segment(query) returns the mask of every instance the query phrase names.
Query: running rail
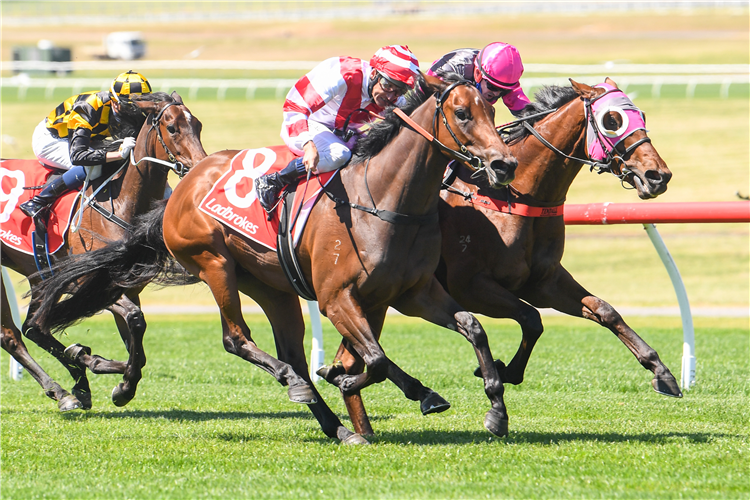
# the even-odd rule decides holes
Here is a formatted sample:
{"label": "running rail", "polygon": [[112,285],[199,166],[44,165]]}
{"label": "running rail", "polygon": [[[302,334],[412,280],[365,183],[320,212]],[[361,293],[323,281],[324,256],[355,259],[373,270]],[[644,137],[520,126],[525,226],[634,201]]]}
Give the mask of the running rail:
{"label": "running rail", "polygon": [[739,201],[735,202],[682,202],[646,204],[642,203],[627,203],[623,204],[607,203],[580,205],[566,205],[564,209],[564,220],[567,225],[583,225],[642,224],[667,270],[675,291],[679,304],[683,328],[683,353],[681,375],[681,388],[687,390],[695,383],[696,366],[693,320],[686,291],[677,267],[654,224],[659,223],[737,223],[750,222],[750,202]]}

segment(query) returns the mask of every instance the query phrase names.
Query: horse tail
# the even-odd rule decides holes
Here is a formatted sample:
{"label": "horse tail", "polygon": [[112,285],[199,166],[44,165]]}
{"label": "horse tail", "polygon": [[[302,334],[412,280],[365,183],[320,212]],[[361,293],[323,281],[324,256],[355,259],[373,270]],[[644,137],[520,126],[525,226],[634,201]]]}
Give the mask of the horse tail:
{"label": "horse tail", "polygon": [[193,283],[200,280],[187,278],[185,270],[172,258],[163,240],[163,217],[167,201],[160,201],[148,212],[134,220],[133,230],[126,238],[91,252],[74,255],[52,268],[54,275],[34,287],[30,310],[34,311],[31,324],[45,331],[58,332],[112,305],[128,290],[145,286],[153,281],[164,286]]}

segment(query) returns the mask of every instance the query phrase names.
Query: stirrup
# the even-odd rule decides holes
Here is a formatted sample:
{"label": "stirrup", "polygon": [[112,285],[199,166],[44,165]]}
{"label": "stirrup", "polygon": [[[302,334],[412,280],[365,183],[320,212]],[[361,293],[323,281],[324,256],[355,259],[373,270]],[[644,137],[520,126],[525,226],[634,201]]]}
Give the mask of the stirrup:
{"label": "stirrup", "polygon": [[33,199],[32,199],[23,203],[18,206],[21,211],[26,215],[34,219],[46,208],[48,208],[48,205],[43,205],[35,203]]}
{"label": "stirrup", "polygon": [[[270,181],[264,178],[268,176],[262,176],[254,180],[256,194],[259,202],[263,209],[270,215],[275,209],[278,204],[278,197],[279,193],[283,187],[278,185],[277,178]],[[272,176],[277,174],[268,174]]]}

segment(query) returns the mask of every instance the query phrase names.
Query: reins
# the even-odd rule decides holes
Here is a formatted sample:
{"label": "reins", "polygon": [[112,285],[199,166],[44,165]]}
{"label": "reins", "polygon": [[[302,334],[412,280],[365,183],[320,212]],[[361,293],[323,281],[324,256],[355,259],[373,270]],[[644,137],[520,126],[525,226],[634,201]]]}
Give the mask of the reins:
{"label": "reins", "polygon": [[[624,182],[628,175],[632,174],[632,170],[628,166],[624,158],[634,151],[640,145],[652,141],[647,136],[637,141],[626,149],[622,155],[617,154],[615,147],[609,148],[601,138],[602,133],[594,117],[592,106],[594,102],[612,92],[623,92],[619,88],[606,91],[593,99],[581,98],[584,103],[586,116],[596,134],[596,138],[599,142],[606,156],[603,162],[593,160],[589,158],[580,158],[563,153],[542,136],[528,121],[534,118],[550,114],[560,110],[558,108],[531,115],[508,123],[497,128],[498,132],[501,133],[520,124],[546,147],[560,156],[589,166],[591,171],[596,170],[597,174],[610,173],[619,179],[625,189],[633,189]],[[621,163],[620,174],[616,173],[612,167],[615,159]]]}
{"label": "reins", "polygon": [[[132,231],[133,226],[114,214],[114,206],[110,212],[100,205],[95,199],[98,193],[106,186],[121,172],[128,166],[128,161],[123,161],[122,165],[111,175],[88,197],[82,194],[87,190],[89,184],[88,175],[80,193],[81,201],[80,209],[78,211],[71,224],[71,232],[76,233],[80,227],[83,212],[87,206],[91,208],[109,221],[130,232]],[[150,161],[165,166],[176,173],[181,178],[188,173],[188,169],[182,163],[178,161],[172,152],[171,152],[163,139],[159,123],[166,109],[173,105],[180,105],[181,103],[174,101],[165,105],[152,120],[148,134],[155,130],[157,134],[157,138],[170,161],[169,162],[152,157],[145,156],[136,162],[134,155],[134,150],[131,150],[129,160],[135,167],[146,161]]]}
{"label": "reins", "polygon": [[[453,89],[460,85],[472,85],[467,81],[459,81],[451,84],[436,98],[436,109],[433,118],[433,132],[437,132],[437,116],[441,114],[443,123],[460,149],[458,152],[444,144],[418,124],[399,108],[393,108],[393,113],[404,122],[407,127],[420,134],[429,142],[454,159],[470,164],[475,168],[475,175],[488,168],[479,157],[473,155],[457,137],[448,123],[443,108],[444,100]],[[388,223],[403,225],[424,225],[437,223],[440,215],[436,212],[423,215],[410,215],[378,209],[370,190],[367,180],[367,174],[370,158],[365,161],[364,179],[366,191],[372,203],[372,207],[367,207],[338,198],[328,190],[318,181],[326,195],[338,206],[347,206],[351,208],[369,213]]]}
{"label": "reins", "polygon": [[136,162],[132,150],[130,158],[131,162],[134,166],[138,166],[142,161],[150,161],[165,166],[176,173],[181,178],[185,176],[189,170],[180,162],[176,158],[167,146],[162,136],[161,130],[158,125],[160,120],[166,109],[173,105],[179,105],[183,103],[173,101],[162,108],[153,119],[149,133],[155,129],[157,133],[157,138],[167,155],[169,162],[155,158],[146,156],[137,161]]}

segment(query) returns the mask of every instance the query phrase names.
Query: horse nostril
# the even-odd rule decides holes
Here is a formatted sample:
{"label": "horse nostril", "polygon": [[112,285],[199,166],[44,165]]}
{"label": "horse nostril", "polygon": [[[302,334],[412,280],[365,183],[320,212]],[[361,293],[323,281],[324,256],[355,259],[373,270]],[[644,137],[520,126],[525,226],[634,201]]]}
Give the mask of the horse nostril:
{"label": "horse nostril", "polygon": [[496,172],[505,175],[510,175],[514,174],[518,164],[517,159],[514,158],[510,159],[498,159],[490,161],[490,168]]}
{"label": "horse nostril", "polygon": [[650,182],[655,183],[663,182],[665,180],[669,180],[667,179],[663,179],[662,175],[656,170],[648,170],[644,173],[644,177]]}

